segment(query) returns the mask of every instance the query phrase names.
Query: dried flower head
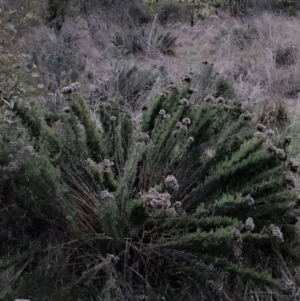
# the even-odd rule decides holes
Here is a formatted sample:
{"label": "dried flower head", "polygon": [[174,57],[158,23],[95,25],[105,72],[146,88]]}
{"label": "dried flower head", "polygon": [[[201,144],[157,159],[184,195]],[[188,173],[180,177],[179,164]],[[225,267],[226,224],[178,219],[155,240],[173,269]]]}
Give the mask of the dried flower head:
{"label": "dried flower head", "polygon": [[273,130],[272,129],[268,129],[266,132],[266,135],[269,137],[273,137],[275,134]]}
{"label": "dried flower head", "polygon": [[180,129],[181,130],[185,132],[188,130],[187,126],[183,125],[182,125]]}
{"label": "dried flower head", "polygon": [[289,146],[290,145],[292,141],[292,137],[290,136],[288,136],[284,138],[284,147]]}
{"label": "dried flower head", "polygon": [[188,118],[183,118],[182,123],[184,125],[190,125],[191,124],[191,120]]}
{"label": "dried flower head", "polygon": [[78,90],[80,87],[81,86],[80,83],[76,82],[72,83],[69,85],[61,89],[61,93],[64,94],[70,94]]}
{"label": "dried flower head", "polygon": [[189,144],[190,143],[194,142],[194,137],[189,137],[188,140]]}
{"label": "dried flower head", "polygon": [[163,109],[162,108],[159,112],[159,115],[165,115],[166,113],[167,112]]}
{"label": "dried flower head", "polygon": [[21,168],[21,163],[17,161],[11,161],[13,162],[9,162],[9,164],[1,169],[5,172],[14,173],[19,171]]}
{"label": "dried flower head", "polygon": [[100,165],[104,172],[106,172],[110,170],[110,169],[114,164],[113,162],[108,159],[104,159],[99,165]]}
{"label": "dried flower head", "polygon": [[250,206],[254,205],[255,202],[253,198],[252,198],[250,194],[248,194],[245,198],[245,202]]}
{"label": "dried flower head", "polygon": [[267,146],[268,151],[274,154],[276,154],[277,150],[277,147],[274,145],[270,143],[268,143]]}
{"label": "dried flower head", "polygon": [[225,104],[226,102],[226,100],[222,97],[218,97],[216,100],[217,103]]}
{"label": "dried flower head", "polygon": [[266,126],[265,126],[262,124],[258,124],[257,123],[256,128],[259,132],[264,132],[266,130]]}
{"label": "dried flower head", "polygon": [[255,225],[252,218],[250,217],[248,217],[245,223],[245,226],[247,230],[252,231],[254,230],[255,226]]}
{"label": "dried flower head", "polygon": [[25,134],[25,128],[19,127],[17,127],[16,130],[18,138],[19,138]]}
{"label": "dried flower head", "polygon": [[216,101],[214,97],[211,95],[209,95],[205,97],[204,100],[204,101],[208,103],[212,103]]}
{"label": "dried flower head", "polygon": [[169,114],[165,114],[163,117],[164,119],[169,120],[171,118]]}
{"label": "dried flower head", "polygon": [[172,133],[173,137],[174,136],[178,134],[178,130],[174,130]]}
{"label": "dried flower head", "polygon": [[236,228],[235,227],[232,231],[232,235],[234,240],[237,242],[242,242],[241,234],[239,230]]}
{"label": "dried flower head", "polygon": [[182,125],[183,126],[181,122],[177,122],[176,125],[177,128],[181,129]]}
{"label": "dried flower head", "polygon": [[238,229],[234,228],[232,231],[233,243],[233,250],[232,248],[235,257],[240,257],[242,254],[242,240],[240,232]]}
{"label": "dried flower head", "polygon": [[96,164],[91,158],[87,158],[89,159],[85,159],[87,160],[85,161],[88,166],[92,166]]}
{"label": "dried flower head", "polygon": [[34,146],[29,145],[25,147],[24,148],[23,150],[24,154],[33,156],[34,154],[35,156],[35,151],[33,147]]}
{"label": "dried flower head", "polygon": [[175,216],[176,215],[176,211],[174,207],[170,207],[164,210],[164,212],[168,215]]}
{"label": "dried flower head", "polygon": [[181,209],[182,203],[183,202],[177,201],[176,201],[173,206],[174,206],[174,207],[177,211],[180,207]]}
{"label": "dried flower head", "polygon": [[233,251],[234,256],[237,257],[237,258],[242,256],[242,248],[238,247],[239,246],[234,245],[232,249]]}
{"label": "dried flower head", "polygon": [[142,195],[143,205],[148,208],[151,209],[162,209],[164,210],[170,207],[171,205],[171,195],[168,193],[161,193],[157,192],[155,188],[150,188],[149,193]]}
{"label": "dried flower head", "polygon": [[273,238],[274,236],[276,240],[279,244],[280,243],[284,242],[283,234],[280,229],[279,227],[272,225],[271,224]]}
{"label": "dried flower head", "polygon": [[12,151],[16,151],[19,147],[20,144],[19,141],[10,141],[9,143],[9,147]]}
{"label": "dried flower head", "polygon": [[109,192],[108,190],[104,190],[100,192],[100,199],[106,202],[108,202],[114,200],[114,195],[110,193]]}
{"label": "dried flower head", "polygon": [[283,149],[279,149],[279,147],[276,151],[276,155],[279,160],[283,160],[286,159],[286,154],[284,150]]}
{"label": "dried flower head", "polygon": [[112,122],[115,122],[117,118],[115,116],[111,116],[110,119]]}
{"label": "dried flower head", "polygon": [[294,293],[296,289],[296,287],[293,281],[287,278],[282,278],[280,282],[281,282],[282,289],[287,292],[290,293]]}
{"label": "dried flower head", "polygon": [[166,187],[171,188],[176,191],[179,189],[179,184],[178,186],[177,180],[173,175],[169,175],[165,178],[164,182],[166,186]]}
{"label": "dried flower head", "polygon": [[185,105],[189,105],[189,103],[188,99],[184,98],[180,100],[180,104]]}
{"label": "dried flower head", "polygon": [[139,142],[148,143],[150,141],[150,137],[148,133],[142,132],[143,133],[139,133]]}

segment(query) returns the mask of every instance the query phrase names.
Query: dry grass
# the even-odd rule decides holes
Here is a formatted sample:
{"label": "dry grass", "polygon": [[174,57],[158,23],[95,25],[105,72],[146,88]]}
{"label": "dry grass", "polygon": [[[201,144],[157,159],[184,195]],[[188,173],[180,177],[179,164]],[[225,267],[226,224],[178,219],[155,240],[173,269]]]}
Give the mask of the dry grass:
{"label": "dry grass", "polygon": [[[297,104],[298,95],[297,90],[300,86],[299,79],[300,50],[299,27],[300,23],[299,18],[295,17],[278,16],[268,13],[264,13],[263,15],[249,19],[241,20],[225,17],[213,17],[197,24],[193,28],[180,24],[172,25],[168,28],[172,33],[178,36],[177,45],[177,60],[188,65],[196,72],[202,62],[207,61],[213,63],[216,72],[232,81],[238,96],[253,103],[260,102],[268,98],[272,98],[277,95],[284,97],[289,105],[293,106]],[[279,50],[290,49],[294,50],[292,53],[294,62],[290,65],[280,66],[276,64],[276,54]]]}

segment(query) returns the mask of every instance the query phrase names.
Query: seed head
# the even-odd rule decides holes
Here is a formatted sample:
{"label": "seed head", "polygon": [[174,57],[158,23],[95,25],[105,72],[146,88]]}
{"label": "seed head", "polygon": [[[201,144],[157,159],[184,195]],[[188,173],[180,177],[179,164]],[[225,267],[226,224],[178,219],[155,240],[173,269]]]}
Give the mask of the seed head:
{"label": "seed head", "polygon": [[181,129],[182,125],[183,126],[181,122],[177,122],[176,125],[177,128]]}
{"label": "seed head", "polygon": [[35,155],[35,151],[33,147],[34,146],[29,145],[27,146],[23,149],[23,152],[28,155]]}
{"label": "seed head", "polygon": [[165,178],[164,182],[166,186],[166,187],[171,188],[176,191],[179,189],[179,184],[178,186],[177,180],[173,175],[169,175]]}
{"label": "seed head", "polygon": [[276,154],[277,151],[277,147],[274,145],[270,143],[267,145],[267,147],[268,151],[274,154]]}
{"label": "seed head", "polygon": [[104,172],[110,171],[109,170],[114,164],[113,162],[108,159],[104,159],[100,164],[100,165]]}
{"label": "seed head", "polygon": [[216,100],[217,103],[225,104],[226,102],[226,100],[222,97],[218,97]]}
{"label": "seed head", "polygon": [[279,227],[272,225],[271,224],[272,230],[272,234],[274,238],[275,236],[276,241],[279,243],[285,242],[284,241],[283,234],[280,229]]}
{"label": "seed head", "polygon": [[255,202],[253,198],[252,198],[250,194],[248,194],[245,198],[245,202],[250,206],[254,205]]}
{"label": "seed head", "polygon": [[183,117],[182,124],[186,125],[190,125],[191,124],[191,120],[188,118],[184,118]]}
{"label": "seed head", "polygon": [[188,140],[189,144],[190,143],[194,142],[194,137],[189,137]]}
{"label": "seed head", "polygon": [[245,226],[247,230],[252,231],[254,230],[255,226],[255,225],[252,218],[251,217],[247,218],[247,219],[245,223]]}
{"label": "seed head", "polygon": [[208,103],[212,103],[215,102],[215,98],[211,95],[209,95],[205,97],[204,100],[204,101]]}
{"label": "seed head", "polygon": [[163,109],[162,108],[159,112],[159,115],[165,115],[166,113],[167,112]]}
{"label": "seed head", "polygon": [[111,116],[110,119],[112,122],[115,122],[117,118],[115,116]]}
{"label": "seed head", "polygon": [[189,101],[185,98],[184,98],[180,100],[180,104],[187,106],[189,103]]}
{"label": "seed head", "polygon": [[150,140],[150,135],[149,137],[148,133],[143,132],[139,134],[139,142],[141,142],[148,143]]}
{"label": "seed head", "polygon": [[276,156],[277,156],[279,160],[284,160],[286,158],[286,154],[284,150],[283,149],[279,149],[279,147],[276,151]]}
{"label": "seed head", "polygon": [[164,119],[169,120],[170,119],[170,115],[169,114],[165,114],[163,117]]}
{"label": "seed head", "polygon": [[169,207],[171,208],[168,208],[164,210],[167,215],[174,216],[176,215],[176,211],[174,207]]}
{"label": "seed head", "polygon": [[180,129],[181,130],[185,132],[188,130],[187,126],[183,125],[182,125]]}
{"label": "seed head", "polygon": [[114,200],[114,195],[110,193],[109,192],[108,190],[104,190],[100,192],[100,199],[107,202],[110,201]]}
{"label": "seed head", "polygon": [[177,211],[182,205],[183,204],[179,201],[176,201],[173,206],[174,206],[174,207]]}
{"label": "seed head", "polygon": [[269,137],[273,137],[275,134],[273,130],[269,129],[266,131],[266,135]]}
{"label": "seed head", "polygon": [[290,136],[288,136],[284,138],[284,147],[289,146],[290,145],[292,141],[292,137]]}

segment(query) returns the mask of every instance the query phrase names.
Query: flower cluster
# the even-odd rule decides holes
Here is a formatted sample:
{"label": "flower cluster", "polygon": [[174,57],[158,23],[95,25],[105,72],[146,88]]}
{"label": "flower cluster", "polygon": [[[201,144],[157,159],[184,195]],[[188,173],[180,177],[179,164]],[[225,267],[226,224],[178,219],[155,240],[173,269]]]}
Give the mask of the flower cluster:
{"label": "flower cluster", "polygon": [[245,202],[250,206],[254,205],[255,201],[254,200],[251,196],[251,195],[248,194],[245,198]]}
{"label": "flower cluster", "polygon": [[177,122],[176,125],[177,128],[183,131],[187,131],[187,126],[183,125],[181,122]]}
{"label": "flower cluster", "polygon": [[180,100],[180,104],[184,105],[188,105],[189,103],[188,99],[184,98]]}
{"label": "flower cluster", "polygon": [[186,125],[190,125],[191,124],[191,120],[188,118],[184,118],[183,117],[182,124]]}
{"label": "flower cluster", "polygon": [[253,231],[255,227],[255,225],[253,220],[250,216],[249,219],[248,217],[245,223],[245,228],[250,231]]}
{"label": "flower cluster", "polygon": [[114,164],[113,162],[108,159],[104,159],[100,164],[100,166],[103,170],[105,172],[109,171],[110,169]]}
{"label": "flower cluster", "polygon": [[151,188],[147,194],[142,195],[142,198],[144,206],[150,209],[159,209],[166,213],[168,215],[175,215],[177,210],[181,207],[181,202],[178,201],[174,203],[172,207],[171,200],[171,195],[168,193],[161,193],[157,192],[154,188]]}
{"label": "flower cluster", "polygon": [[190,143],[194,142],[194,137],[189,137],[188,139],[188,143]]}
{"label": "flower cluster", "polygon": [[284,241],[283,234],[280,229],[279,227],[272,225],[271,224],[272,230],[272,234],[274,238],[275,236],[276,241],[279,243],[285,242]]}
{"label": "flower cluster", "polygon": [[36,154],[34,149],[33,146],[29,145],[25,147],[24,148],[23,150],[24,154],[28,155],[33,156]]}
{"label": "flower cluster", "polygon": [[242,254],[242,240],[240,232],[238,229],[234,228],[232,232],[233,240],[233,252],[235,257],[240,257]]}
{"label": "flower cluster", "polygon": [[109,192],[108,190],[104,190],[100,192],[100,199],[106,202],[108,202],[114,200],[114,195],[110,193]]}
{"label": "flower cluster", "polygon": [[205,97],[204,100],[204,101],[208,103],[212,103],[215,102],[215,98],[211,95],[209,95]]}
{"label": "flower cluster", "polygon": [[139,142],[149,143],[148,142],[150,141],[150,137],[148,133],[142,132],[143,133],[139,133]]}
{"label": "flower cluster", "polygon": [[172,175],[168,175],[165,179],[164,182],[166,187],[170,188],[176,191],[179,189],[179,186],[176,178]]}

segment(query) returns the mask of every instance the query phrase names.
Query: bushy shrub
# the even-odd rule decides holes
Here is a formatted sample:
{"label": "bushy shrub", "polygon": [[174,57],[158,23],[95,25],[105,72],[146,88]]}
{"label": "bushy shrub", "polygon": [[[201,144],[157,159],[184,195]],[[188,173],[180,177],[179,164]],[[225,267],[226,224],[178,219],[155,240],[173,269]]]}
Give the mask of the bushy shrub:
{"label": "bushy shrub", "polygon": [[[104,133],[98,131],[83,98],[76,92],[67,97],[70,110],[56,114],[50,119],[35,104],[17,103],[12,112],[15,125],[10,128],[1,121],[1,196],[11,208],[10,213],[24,229],[15,231],[15,223],[7,216],[6,230],[1,233],[1,240],[9,246],[8,232],[12,230],[21,243],[15,243],[5,262],[12,256],[18,256],[18,265],[24,262],[23,255],[29,254],[31,272],[42,277],[45,267],[42,263],[49,256],[47,244],[58,238],[71,246],[81,259],[77,259],[71,254],[59,277],[64,284],[56,283],[57,290],[63,289],[83,298],[103,294],[117,300],[124,300],[141,293],[155,299],[160,295],[172,301],[177,296],[185,296],[189,287],[190,297],[198,295],[208,296],[239,295],[233,288],[237,278],[241,288],[249,281],[262,289],[263,285],[279,292],[281,272],[277,265],[277,256],[273,244],[282,245],[284,252],[288,252],[287,244],[292,233],[287,223],[294,223],[296,175],[282,164],[288,157],[287,145],[282,137],[272,136],[264,125],[253,125],[251,114],[222,98],[207,97],[199,107],[189,102],[189,86],[173,87],[163,95],[157,97],[144,113],[141,125],[133,125],[130,115],[120,111],[117,102],[101,106],[99,111]],[[76,280],[66,278],[74,267],[79,275]],[[62,132],[55,132],[53,125],[59,121],[63,124]],[[33,278],[23,276],[28,286]],[[39,269],[35,269],[34,259],[40,262]],[[58,281],[54,274],[47,281]],[[40,296],[37,290],[31,292],[32,296]],[[23,129],[22,136],[18,138],[19,129]],[[225,286],[220,286],[226,276]],[[61,257],[66,250],[60,250]]]}
{"label": "bushy shrub", "polygon": [[171,85],[144,110],[140,124],[133,121],[130,111],[120,107],[119,98],[113,98],[99,106],[98,113],[101,123],[92,116],[87,103],[78,90],[77,83],[61,90],[61,104],[65,104],[64,109],[54,106],[49,111],[29,91],[37,85],[36,80],[27,82],[27,76],[32,74],[24,67],[26,63],[20,59],[21,73],[14,72],[16,65],[6,63],[12,55],[3,47],[1,54],[0,67],[7,79],[10,91],[18,95],[15,102],[4,101],[5,106],[1,106],[0,133],[0,270],[1,298],[11,299],[26,295],[32,300],[49,299],[113,300],[160,299],[170,300],[225,299],[233,300],[242,299],[251,300],[258,290],[266,294],[271,292],[283,299],[285,294],[294,298],[298,291],[293,272],[285,272],[290,263],[284,259],[292,258],[292,264],[299,261],[298,255],[289,244],[295,239],[294,228],[299,212],[297,207],[298,167],[288,155],[292,137],[282,135],[281,129],[286,127],[288,117],[281,102],[272,109],[266,105],[258,120],[254,113],[223,97],[232,91],[226,81],[216,82],[216,94],[191,102],[193,90],[187,82],[181,86]]}

